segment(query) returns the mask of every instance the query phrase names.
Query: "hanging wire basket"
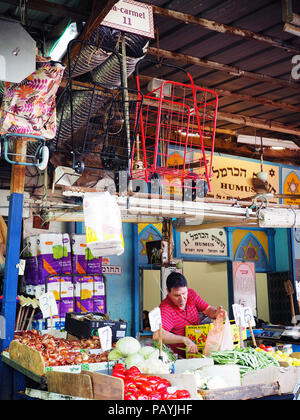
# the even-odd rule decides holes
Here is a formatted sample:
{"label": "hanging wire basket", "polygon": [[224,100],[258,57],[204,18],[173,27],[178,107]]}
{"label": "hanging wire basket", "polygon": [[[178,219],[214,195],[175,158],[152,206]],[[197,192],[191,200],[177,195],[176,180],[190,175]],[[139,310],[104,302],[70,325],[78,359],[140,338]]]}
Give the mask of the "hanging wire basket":
{"label": "hanging wire basket", "polygon": [[[149,93],[144,95],[142,109],[140,113],[139,126],[137,140],[134,144],[131,162],[132,179],[142,179],[148,182],[155,177],[159,178],[162,185],[169,186],[178,186],[189,185],[188,180],[193,181],[193,187],[196,180],[204,180],[207,184],[209,192],[211,190],[210,183],[211,178],[217,116],[218,96],[213,90],[197,87],[189,73],[187,74],[190,83],[183,83],[172,81],[163,81],[153,90]],[[137,70],[137,88],[140,89],[139,75]]]}

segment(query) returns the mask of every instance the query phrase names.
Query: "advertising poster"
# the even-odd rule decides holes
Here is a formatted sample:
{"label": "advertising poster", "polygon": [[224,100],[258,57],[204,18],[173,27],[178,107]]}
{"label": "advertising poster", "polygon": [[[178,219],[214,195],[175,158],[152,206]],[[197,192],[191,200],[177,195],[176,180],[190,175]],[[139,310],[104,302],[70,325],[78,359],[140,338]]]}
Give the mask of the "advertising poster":
{"label": "advertising poster", "polygon": [[234,297],[234,303],[240,305],[244,307],[250,307],[254,316],[257,316],[256,299],[255,271],[255,263],[251,262],[233,261],[233,275]]}

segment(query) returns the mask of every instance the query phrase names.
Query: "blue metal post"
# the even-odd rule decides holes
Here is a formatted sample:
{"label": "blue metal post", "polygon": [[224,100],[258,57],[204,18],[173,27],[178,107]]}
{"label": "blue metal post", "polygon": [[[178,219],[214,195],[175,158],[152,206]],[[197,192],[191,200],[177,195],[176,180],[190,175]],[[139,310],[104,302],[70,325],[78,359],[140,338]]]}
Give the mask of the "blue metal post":
{"label": "blue metal post", "polygon": [[[9,346],[10,342],[14,339],[16,312],[16,301],[18,285],[18,268],[20,249],[20,245],[22,221],[23,199],[23,194],[17,193],[12,193],[10,197],[8,227],[7,236],[6,255],[4,276],[3,295],[1,317],[0,346],[0,353]],[[0,362],[0,399],[7,399],[6,393],[9,391],[4,384],[11,384],[12,370],[2,362]]]}
{"label": "blue metal post", "polygon": [[139,275],[138,252],[138,224],[132,224],[133,232],[132,238],[133,242],[133,325],[132,327],[133,333],[134,338],[139,331],[139,319],[140,309],[139,292],[140,288],[139,279]]}

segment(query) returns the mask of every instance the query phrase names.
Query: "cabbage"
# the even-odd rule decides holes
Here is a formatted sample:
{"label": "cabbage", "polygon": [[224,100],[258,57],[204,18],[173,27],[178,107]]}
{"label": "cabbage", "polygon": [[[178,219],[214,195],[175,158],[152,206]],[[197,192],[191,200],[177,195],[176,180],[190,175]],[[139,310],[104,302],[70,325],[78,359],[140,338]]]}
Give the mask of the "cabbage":
{"label": "cabbage", "polygon": [[140,350],[141,346],[138,340],[132,337],[123,337],[117,341],[116,346],[115,348],[125,357],[136,353]]}
{"label": "cabbage", "polygon": [[118,360],[122,358],[123,358],[123,354],[116,349],[115,348],[111,350],[108,355],[108,360],[111,361]]}
{"label": "cabbage", "polygon": [[162,374],[166,373],[169,374],[170,372],[168,365],[164,364],[162,360],[158,359],[153,359],[149,358],[149,359],[145,361],[144,366],[143,373],[146,374]]}
{"label": "cabbage", "polygon": [[[161,359],[159,359],[159,350],[154,350],[150,355],[148,359],[150,360],[161,360]],[[169,362],[169,358],[167,353],[163,351],[161,353],[162,359],[163,362],[165,363]]]}
{"label": "cabbage", "polygon": [[141,347],[141,348],[138,353],[143,356],[143,357],[145,360],[149,358],[151,354],[155,351],[155,348],[150,346],[145,346]]}
{"label": "cabbage", "polygon": [[128,369],[133,366],[135,366],[141,370],[142,372],[144,368],[144,357],[137,353],[129,355],[125,360],[124,359],[126,369]]}

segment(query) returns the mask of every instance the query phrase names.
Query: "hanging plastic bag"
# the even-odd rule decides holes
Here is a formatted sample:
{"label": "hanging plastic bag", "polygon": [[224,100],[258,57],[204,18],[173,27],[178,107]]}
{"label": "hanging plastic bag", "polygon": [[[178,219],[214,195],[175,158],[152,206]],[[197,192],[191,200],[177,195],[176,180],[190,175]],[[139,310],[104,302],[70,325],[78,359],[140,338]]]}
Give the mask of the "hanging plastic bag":
{"label": "hanging plastic bag", "polygon": [[225,323],[222,317],[217,317],[213,324],[213,328],[208,332],[207,338],[204,350],[204,356],[210,356],[211,352],[215,351],[230,350],[234,348],[231,328],[227,313],[226,312]]}
{"label": "hanging plastic bag", "polygon": [[124,242],[122,228],[121,213],[115,197],[106,191],[107,192],[91,193],[86,193],[84,197],[83,204],[84,218],[85,222],[86,240],[88,246],[95,257],[113,255],[121,255],[124,251]]}

